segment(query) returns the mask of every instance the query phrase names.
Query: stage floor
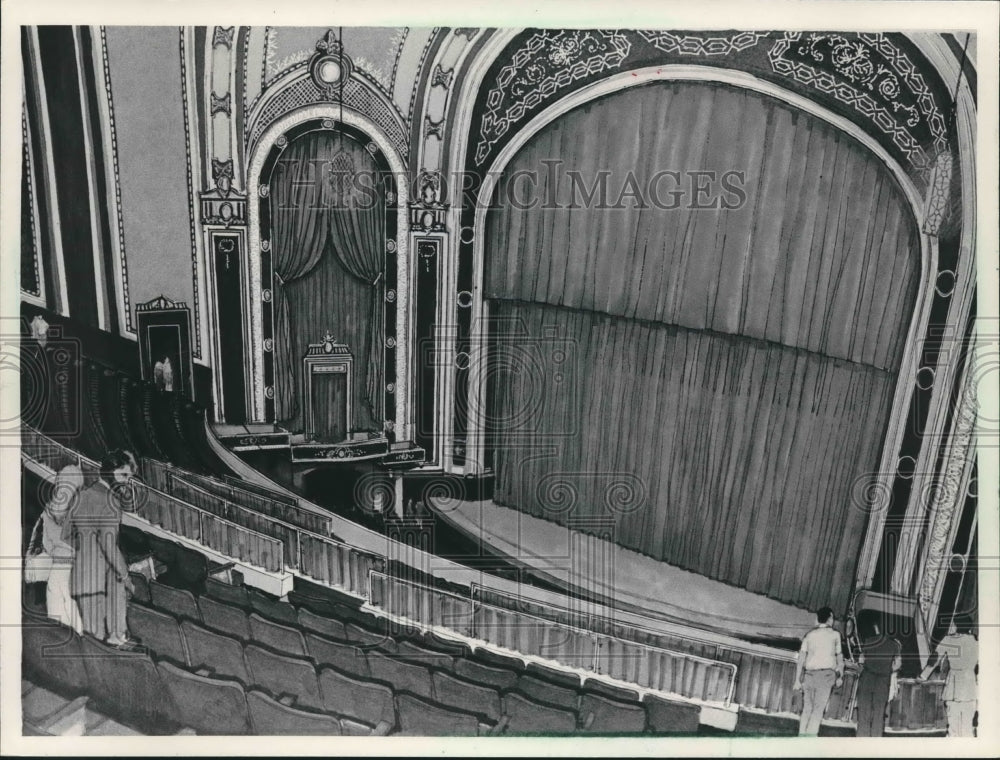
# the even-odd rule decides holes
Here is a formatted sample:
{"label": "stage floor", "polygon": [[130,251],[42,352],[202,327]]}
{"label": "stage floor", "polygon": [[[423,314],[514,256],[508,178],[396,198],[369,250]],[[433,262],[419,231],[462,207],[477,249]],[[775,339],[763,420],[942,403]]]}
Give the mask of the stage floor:
{"label": "stage floor", "polygon": [[612,606],[664,620],[758,641],[789,643],[799,638],[815,625],[814,613],[667,564],[605,540],[487,501],[472,502],[453,500],[432,499],[430,505],[437,515],[478,542],[554,585],[582,593]]}

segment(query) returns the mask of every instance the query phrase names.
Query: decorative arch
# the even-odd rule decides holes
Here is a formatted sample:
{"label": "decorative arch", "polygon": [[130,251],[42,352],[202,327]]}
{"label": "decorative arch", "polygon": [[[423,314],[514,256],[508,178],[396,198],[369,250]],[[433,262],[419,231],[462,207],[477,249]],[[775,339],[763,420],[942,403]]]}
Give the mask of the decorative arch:
{"label": "decorative arch", "polygon": [[273,355],[273,318],[271,312],[272,269],[268,233],[268,179],[282,148],[297,137],[316,130],[340,130],[368,143],[368,150],[395,180],[394,198],[387,204],[385,308],[386,326],[384,371],[386,428],[402,439],[409,439],[411,414],[409,397],[410,337],[410,264],[408,239],[409,227],[405,203],[407,182],[404,164],[393,143],[380,127],[360,113],[338,103],[324,103],[298,109],[279,118],[264,130],[250,154],[247,180],[249,279],[247,311],[250,317],[249,375],[252,402],[249,416],[253,421],[269,422],[274,420]]}
{"label": "decorative arch", "polygon": [[[474,209],[465,207],[455,245],[458,271],[455,282],[466,284],[462,290],[474,296],[455,303],[459,321],[455,386],[457,394],[466,388],[467,398],[455,397],[451,408],[457,424],[451,430],[456,438],[466,431],[464,456],[455,460],[466,474],[482,473],[487,465],[485,440],[488,361],[484,329],[490,318],[489,303],[484,300],[484,233],[488,205],[496,182],[508,163],[534,135],[569,111],[602,96],[654,81],[696,81],[721,83],[766,94],[825,121],[863,145],[889,170],[901,189],[917,225],[924,217],[925,201],[908,174],[882,145],[857,125],[797,93],[790,92],[744,72],[713,67],[669,65],[618,73],[579,89],[545,109],[521,127],[500,150],[485,171]],[[909,317],[902,359],[897,377],[874,490],[878,494],[890,493],[896,473],[898,455],[908,419],[912,381],[919,369],[918,340],[925,333],[930,312],[938,254],[936,238],[921,230],[919,288],[913,312]],[[863,549],[881,540],[881,533],[868,532]],[[467,314],[468,331],[463,343],[462,312]]]}

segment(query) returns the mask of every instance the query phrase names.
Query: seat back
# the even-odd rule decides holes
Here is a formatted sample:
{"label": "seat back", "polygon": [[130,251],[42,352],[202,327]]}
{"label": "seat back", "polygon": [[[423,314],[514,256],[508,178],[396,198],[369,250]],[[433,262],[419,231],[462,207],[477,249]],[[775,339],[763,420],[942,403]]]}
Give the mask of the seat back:
{"label": "seat back", "polygon": [[185,641],[189,664],[193,669],[208,668],[216,675],[235,679],[245,685],[249,684],[250,677],[245,664],[242,643],[235,638],[209,630],[190,621],[183,621],[181,625],[181,631]]}
{"label": "seat back", "polygon": [[399,659],[394,656],[375,651],[367,652],[369,668],[372,678],[392,684],[394,690],[404,690],[429,699],[434,699],[433,685],[430,672],[426,667]]}
{"label": "seat back", "polygon": [[304,657],[308,654],[306,643],[301,631],[294,627],[283,625],[267,619],[256,613],[250,613],[249,618],[251,639],[271,649],[296,656]]}
{"label": "seat back", "polygon": [[34,683],[55,689],[69,696],[84,695],[90,688],[89,676],[80,652],[80,640],[73,630],[46,617],[26,612],[22,613],[22,659],[23,675]]}
{"label": "seat back", "polygon": [[395,705],[392,689],[386,685],[350,675],[329,667],[321,667],[319,671],[319,681],[326,711],[370,725],[375,726],[384,721],[393,726],[396,725]]}
{"label": "seat back", "polygon": [[85,663],[89,682],[88,695],[102,710],[124,722],[160,729],[176,723],[176,709],[169,694],[165,690],[153,660],[145,650],[125,651],[107,645],[86,634],[80,638],[80,654]]}
{"label": "seat back", "polygon": [[480,725],[479,718],[474,714],[444,706],[405,692],[399,692],[395,698],[399,717],[400,733],[405,735],[426,736],[478,736]]}
{"label": "seat back", "polygon": [[267,619],[280,623],[295,626],[298,622],[297,609],[290,604],[270,597],[254,588],[249,588],[249,597],[251,609]]}
{"label": "seat back", "polygon": [[605,682],[594,678],[590,678],[585,681],[583,689],[585,693],[595,694],[627,704],[630,703],[638,704],[641,700],[641,696],[637,690]]}
{"label": "seat back", "polygon": [[212,598],[238,608],[249,611],[251,607],[248,590],[245,586],[229,584],[217,579],[210,577],[206,579],[205,589],[205,593]]}
{"label": "seat back", "polygon": [[430,667],[452,670],[454,658],[450,655],[430,648],[412,639],[403,639],[396,642],[396,653],[403,659]]}
{"label": "seat back", "polygon": [[312,660],[294,657],[271,651],[254,644],[247,644],[244,653],[252,685],[264,689],[277,699],[287,695],[293,697],[295,706],[320,710],[323,706],[316,674]]}
{"label": "seat back", "polygon": [[517,691],[537,701],[575,711],[579,701],[579,695],[576,690],[557,685],[532,675],[524,674],[518,678]]}
{"label": "seat back", "polygon": [[618,702],[592,693],[582,695],[579,713],[584,730],[594,733],[642,733],[646,724],[646,713],[641,705]]}
{"label": "seat back", "polygon": [[516,692],[509,692],[503,697],[504,713],[508,719],[505,734],[532,735],[570,734],[575,732],[577,724],[576,715],[571,711],[537,702]]}
{"label": "seat back", "polygon": [[513,688],[517,683],[519,677],[517,672],[504,668],[490,666],[470,659],[462,658],[455,661],[454,666],[455,674],[469,681],[493,687],[498,690],[503,691]]}
{"label": "seat back", "polygon": [[520,673],[525,670],[524,662],[519,658],[482,648],[477,648],[473,654],[473,658],[479,662],[493,667],[505,669]]}
{"label": "seat back", "polygon": [[138,638],[143,645],[149,648],[157,658],[167,658],[181,665],[188,665],[186,648],[177,620],[170,614],[129,602],[127,610],[127,622],[130,633]]}
{"label": "seat back", "polygon": [[199,605],[203,621],[206,626],[214,630],[239,639],[243,641],[249,640],[250,634],[249,623],[247,613],[240,609],[204,596],[199,598]]}
{"label": "seat back", "polygon": [[327,638],[343,641],[347,639],[344,623],[338,620],[318,614],[304,607],[299,607],[298,612],[298,624],[305,631],[311,631],[319,634]]}
{"label": "seat back", "polygon": [[257,690],[249,690],[246,695],[253,733],[259,735],[342,735],[340,722],[337,718],[321,713],[302,710],[280,703],[264,692]]}
{"label": "seat back", "polygon": [[647,717],[647,723],[651,731],[655,733],[676,733],[693,734],[697,732],[700,719],[700,708],[696,705],[683,702],[670,700],[647,694],[643,700]]}
{"label": "seat back", "polygon": [[363,627],[355,623],[345,623],[345,634],[348,640],[366,649],[380,648],[386,651],[395,651],[396,644],[387,632],[373,631]]}
{"label": "seat back", "polygon": [[162,661],[157,663],[157,669],[167,692],[176,708],[176,718],[177,722],[202,734],[235,735],[250,733],[249,713],[243,685],[233,680],[201,676],[187,671],[168,662]]}
{"label": "seat back", "polygon": [[172,615],[178,619],[189,619],[200,623],[202,619],[195,596],[189,590],[176,588],[154,581],[150,581],[149,585],[152,604],[156,607]]}
{"label": "seat back", "polygon": [[502,707],[500,695],[496,689],[483,685],[470,682],[443,671],[436,671],[432,675],[436,701],[446,706],[462,709],[485,716],[494,722],[499,721],[502,713]]}
{"label": "seat back", "polygon": [[316,634],[309,633],[305,636],[308,653],[316,662],[318,666],[329,665],[350,674],[369,679],[371,675],[365,652],[353,644],[332,641]]}

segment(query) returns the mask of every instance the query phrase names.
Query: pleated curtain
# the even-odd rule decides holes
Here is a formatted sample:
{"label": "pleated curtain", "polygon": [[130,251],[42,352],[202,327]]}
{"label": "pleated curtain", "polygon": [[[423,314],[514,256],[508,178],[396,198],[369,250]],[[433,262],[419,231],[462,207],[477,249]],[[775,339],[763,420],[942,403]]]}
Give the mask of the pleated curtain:
{"label": "pleated curtain", "polygon": [[381,430],[382,408],[382,368],[385,232],[385,206],[375,162],[360,143],[331,131],[307,134],[289,144],[279,160],[271,180],[275,334],[275,394],[276,418],[294,432],[302,431],[304,410],[302,364],[309,343],[320,343],[328,329],[339,342],[348,344],[354,357],[353,428]]}
{"label": "pleated curtain", "polygon": [[[919,278],[919,238],[900,189],[875,156],[834,128],[762,94],[706,83],[657,83],[621,92],[570,112],[535,136],[508,165],[486,220],[485,296],[491,300],[495,366],[489,396],[498,502],[561,522],[598,518],[613,521],[617,541],[638,551],[717,579],[803,607],[846,604],[867,519],[858,495],[876,472]],[[630,171],[641,189],[663,170],[742,172],[745,203],[736,208],[692,209],[690,192],[677,209],[643,208],[627,197],[620,208],[597,208],[574,200],[572,171],[589,187],[605,171],[612,205]],[[536,172],[537,194],[549,208],[520,208],[505,201],[518,172]],[[607,492],[616,478],[631,481],[641,503],[622,508]],[[551,355],[556,344],[567,346],[565,364],[555,367]]]}

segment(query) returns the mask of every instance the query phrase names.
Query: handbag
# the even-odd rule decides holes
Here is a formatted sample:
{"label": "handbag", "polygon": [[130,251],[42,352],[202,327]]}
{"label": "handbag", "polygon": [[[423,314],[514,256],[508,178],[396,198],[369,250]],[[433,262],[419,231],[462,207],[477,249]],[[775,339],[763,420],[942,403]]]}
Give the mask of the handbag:
{"label": "handbag", "polygon": [[52,568],[52,558],[41,545],[39,539],[42,523],[40,517],[34,528],[24,562],[24,583],[33,583],[47,582]]}

